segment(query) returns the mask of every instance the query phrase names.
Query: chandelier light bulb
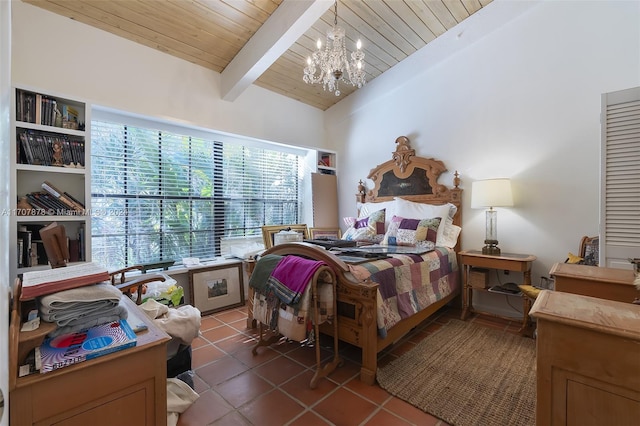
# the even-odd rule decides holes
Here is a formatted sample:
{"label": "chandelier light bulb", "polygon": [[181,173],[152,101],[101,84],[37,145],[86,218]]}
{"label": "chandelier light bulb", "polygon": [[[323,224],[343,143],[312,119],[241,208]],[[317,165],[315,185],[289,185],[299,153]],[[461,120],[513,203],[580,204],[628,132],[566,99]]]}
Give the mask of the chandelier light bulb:
{"label": "chandelier light bulb", "polygon": [[359,39],[358,38],[356,45],[357,49],[360,50],[362,46],[361,40]]}
{"label": "chandelier light bulb", "polygon": [[316,45],[317,45],[317,49],[320,50],[322,46],[322,43],[320,39],[318,39]]}
{"label": "chandelier light bulb", "polygon": [[311,65],[312,62],[311,57],[307,57],[307,64],[310,65]]}

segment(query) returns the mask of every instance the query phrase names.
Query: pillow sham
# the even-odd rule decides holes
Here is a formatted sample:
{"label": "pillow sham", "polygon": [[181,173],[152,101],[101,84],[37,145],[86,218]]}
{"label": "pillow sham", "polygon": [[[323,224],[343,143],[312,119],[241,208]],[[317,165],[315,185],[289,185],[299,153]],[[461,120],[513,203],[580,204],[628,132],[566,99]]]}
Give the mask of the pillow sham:
{"label": "pillow sham", "polygon": [[408,245],[421,247],[431,249],[435,248],[437,236],[437,231],[441,222],[441,218],[417,219],[409,219],[398,216],[394,216],[390,222],[389,227],[383,238],[382,245]]}
{"label": "pillow sham", "polygon": [[379,243],[385,235],[385,210],[383,209],[372,213],[367,217],[357,219],[345,232],[341,238],[345,240],[367,242]]}
{"label": "pillow sham", "polygon": [[449,225],[445,225],[442,239],[438,245],[443,246],[449,248],[453,248],[456,246],[460,232],[461,232],[461,227],[451,224],[447,224]]}
{"label": "pillow sham", "polygon": [[450,203],[439,205],[426,204],[410,201],[399,197],[395,197],[396,205],[396,210],[395,215],[406,218],[411,218],[418,219],[440,217],[441,221],[438,230],[436,244],[438,246],[445,246],[444,234],[445,226],[453,223],[453,217],[457,211],[457,207]]}

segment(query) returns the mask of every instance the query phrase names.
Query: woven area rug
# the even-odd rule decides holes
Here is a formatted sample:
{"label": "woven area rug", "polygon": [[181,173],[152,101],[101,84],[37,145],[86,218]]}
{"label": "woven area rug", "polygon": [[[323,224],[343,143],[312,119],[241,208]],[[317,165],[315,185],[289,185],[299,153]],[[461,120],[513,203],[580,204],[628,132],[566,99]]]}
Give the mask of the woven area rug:
{"label": "woven area rug", "polygon": [[411,350],[382,368],[378,369],[377,378],[379,385],[395,396],[455,426],[488,425],[535,425],[535,399],[536,385],[535,362],[535,340],[456,320],[452,321],[424,339]]}

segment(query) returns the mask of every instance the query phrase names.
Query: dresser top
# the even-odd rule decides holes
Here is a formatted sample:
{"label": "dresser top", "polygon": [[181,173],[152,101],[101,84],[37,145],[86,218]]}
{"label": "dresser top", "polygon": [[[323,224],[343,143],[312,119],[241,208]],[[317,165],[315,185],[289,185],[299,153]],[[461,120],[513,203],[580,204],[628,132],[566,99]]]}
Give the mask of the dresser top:
{"label": "dresser top", "polygon": [[608,282],[612,283],[633,285],[635,277],[633,270],[585,265],[562,263],[555,263],[550,271],[550,275],[596,281]]}
{"label": "dresser top", "polygon": [[557,291],[543,290],[538,296],[529,314],[536,318],[588,329],[593,329],[602,332],[621,336],[635,340],[640,340],[640,305],[602,299]]}

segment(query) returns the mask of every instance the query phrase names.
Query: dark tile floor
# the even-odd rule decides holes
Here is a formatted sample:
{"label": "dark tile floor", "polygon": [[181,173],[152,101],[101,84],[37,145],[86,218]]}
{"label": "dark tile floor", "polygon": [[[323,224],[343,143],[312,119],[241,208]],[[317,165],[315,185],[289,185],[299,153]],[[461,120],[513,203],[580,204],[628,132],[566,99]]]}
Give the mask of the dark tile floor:
{"label": "dark tile floor", "polygon": [[[345,363],[326,378],[320,379],[315,390],[308,387],[315,368],[315,348],[303,347],[298,343],[282,341],[269,347],[260,347],[255,357],[251,350],[257,340],[257,330],[247,328],[247,309],[243,307],[203,317],[200,337],[193,342],[193,367],[195,389],[201,397],[179,418],[178,425],[257,425],[261,426],[302,425],[446,425],[446,423],[391,395],[377,385],[366,386],[359,379],[360,349],[340,342],[340,354]],[[410,349],[422,339],[453,318],[459,319],[460,310],[445,308],[416,328],[401,341],[379,354],[379,365],[384,365]],[[516,334],[519,323],[475,315],[469,321]],[[326,361],[332,359],[332,348],[322,346]]]}

